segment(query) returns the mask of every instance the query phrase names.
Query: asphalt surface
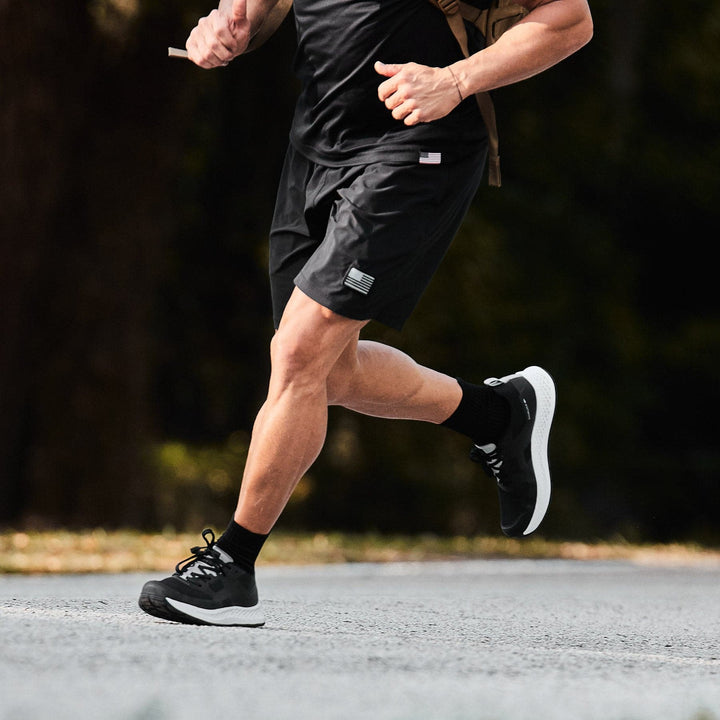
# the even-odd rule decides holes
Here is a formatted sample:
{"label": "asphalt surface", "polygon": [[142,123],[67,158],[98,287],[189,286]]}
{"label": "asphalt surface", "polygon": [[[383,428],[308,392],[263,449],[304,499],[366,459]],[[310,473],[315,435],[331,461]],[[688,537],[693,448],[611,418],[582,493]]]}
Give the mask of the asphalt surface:
{"label": "asphalt surface", "polygon": [[264,629],[183,626],[154,619],[136,608],[137,594],[148,575],[4,576],[0,578],[0,714],[1,720],[84,720],[179,720],[203,718],[273,719],[482,720],[720,720],[720,568],[716,566],[657,568],[620,562],[489,560],[464,562],[336,565],[319,567],[259,567],[257,580],[268,618]]}

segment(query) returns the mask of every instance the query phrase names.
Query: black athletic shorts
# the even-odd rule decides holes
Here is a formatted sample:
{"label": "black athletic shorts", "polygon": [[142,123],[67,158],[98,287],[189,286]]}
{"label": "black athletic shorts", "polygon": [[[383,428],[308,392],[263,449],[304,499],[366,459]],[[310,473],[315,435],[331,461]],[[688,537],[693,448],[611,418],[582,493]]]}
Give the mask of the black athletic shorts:
{"label": "black athletic shorts", "polygon": [[417,161],[400,164],[381,162],[358,166],[326,167],[310,161],[291,146],[287,153],[280,183],[271,230],[269,264],[274,321],[276,329],[295,285],[310,298],[340,315],[357,320],[375,320],[400,330],[416,305],[439,265],[457,231],[480,182],[485,159],[485,151],[473,153],[460,161],[444,162],[440,153],[422,153]]}

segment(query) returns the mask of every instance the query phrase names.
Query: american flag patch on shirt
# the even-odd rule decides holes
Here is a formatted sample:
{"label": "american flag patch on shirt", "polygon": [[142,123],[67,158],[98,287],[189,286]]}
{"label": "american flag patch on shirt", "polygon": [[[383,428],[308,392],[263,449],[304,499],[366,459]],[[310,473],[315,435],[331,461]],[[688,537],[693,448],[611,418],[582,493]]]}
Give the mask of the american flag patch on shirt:
{"label": "american flag patch on shirt", "polygon": [[420,152],[419,157],[419,164],[441,164],[442,156],[441,152]]}

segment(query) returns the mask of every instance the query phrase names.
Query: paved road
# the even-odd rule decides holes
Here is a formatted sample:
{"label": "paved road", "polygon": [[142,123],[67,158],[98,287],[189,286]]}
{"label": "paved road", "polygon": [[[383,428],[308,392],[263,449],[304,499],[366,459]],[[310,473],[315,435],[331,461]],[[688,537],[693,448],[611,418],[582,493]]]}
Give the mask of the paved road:
{"label": "paved road", "polygon": [[356,717],[377,720],[720,720],[720,567],[654,568],[607,562],[497,560],[468,562],[310,567],[261,567],[257,573],[269,623],[262,629],[181,626],[153,619],[136,609],[136,597],[146,575],[0,577],[0,720],[193,720],[209,718],[248,720],[351,720]]}

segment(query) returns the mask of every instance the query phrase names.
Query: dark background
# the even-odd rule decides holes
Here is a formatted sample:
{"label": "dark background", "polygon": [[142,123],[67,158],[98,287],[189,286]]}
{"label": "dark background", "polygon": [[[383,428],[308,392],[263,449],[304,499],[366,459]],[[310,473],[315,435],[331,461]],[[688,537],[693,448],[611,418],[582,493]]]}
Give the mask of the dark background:
{"label": "dark background", "polygon": [[[0,1],[0,527],[119,527],[197,529],[211,522],[224,526],[234,505],[251,425],[265,392],[269,370],[267,346],[272,330],[266,275],[266,238],[297,85],[290,71],[295,39],[291,20],[260,50],[210,73],[166,56],[167,45],[183,46],[189,30],[213,5],[187,0],[63,0],[31,4]],[[718,442],[720,320],[714,253],[720,217],[720,2],[594,1],[595,39],[571,59],[539,77],[495,93],[505,176],[501,191],[483,186],[439,275],[402,335],[375,325],[367,335],[399,346],[424,364],[477,381],[534,364],[546,366],[558,382],[558,411],[551,442],[555,495],[541,533],[548,537],[720,543],[720,453]],[[298,489],[280,523],[284,529],[335,529],[391,532],[498,533],[497,504],[492,484],[466,458],[467,442],[442,428],[370,419],[332,408],[327,447]]]}

